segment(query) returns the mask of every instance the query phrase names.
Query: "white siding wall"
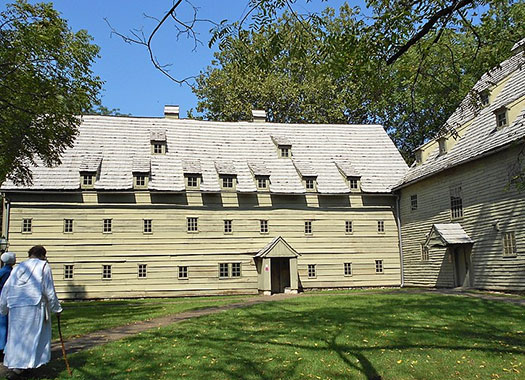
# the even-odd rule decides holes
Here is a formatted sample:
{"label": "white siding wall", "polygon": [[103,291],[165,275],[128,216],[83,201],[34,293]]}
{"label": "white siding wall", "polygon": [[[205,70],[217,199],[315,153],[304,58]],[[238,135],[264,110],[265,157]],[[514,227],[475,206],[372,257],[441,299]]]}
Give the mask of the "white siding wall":
{"label": "white siding wall", "polygon": [[[472,250],[473,280],[472,284],[476,288],[510,290],[525,290],[525,195],[509,185],[509,174],[512,166],[516,165],[520,147],[515,147],[488,157],[451,169],[407,187],[401,190],[401,215],[405,284],[420,286],[453,286],[453,265],[449,263],[444,250],[430,252],[430,260],[426,262],[421,261],[420,247],[434,223],[451,223],[449,187],[461,183],[463,195],[463,218],[452,221],[460,223],[469,236],[476,241]],[[503,233],[514,230],[518,253],[516,257],[503,257]],[[418,209],[411,212],[410,197],[416,193],[418,198]],[[495,227],[495,222],[499,222],[499,232]]]}

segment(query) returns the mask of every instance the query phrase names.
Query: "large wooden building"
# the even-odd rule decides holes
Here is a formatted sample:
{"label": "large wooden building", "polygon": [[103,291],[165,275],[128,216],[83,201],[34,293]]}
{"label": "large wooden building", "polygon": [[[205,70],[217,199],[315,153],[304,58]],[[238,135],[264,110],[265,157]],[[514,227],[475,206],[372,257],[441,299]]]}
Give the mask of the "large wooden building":
{"label": "large wooden building", "polygon": [[178,107],[166,106],[164,118],[84,116],[74,147],[65,152],[61,165],[54,168],[39,166],[32,169],[34,180],[32,186],[18,186],[8,182],[2,186],[5,202],[3,232],[9,239],[10,249],[22,257],[32,245],[43,244],[47,249],[60,298],[163,296],[297,291],[301,289],[324,287],[399,286],[401,280],[398,230],[394,214],[396,202],[391,190],[409,169],[381,125],[306,125],[265,123],[256,112],[254,122],[224,123],[178,119]]}
{"label": "large wooden building", "polygon": [[525,193],[518,191],[513,181],[523,181],[525,165],[525,61],[523,50],[525,39],[513,46],[513,56],[485,74],[447,122],[441,135],[420,147],[416,153],[418,159],[395,190],[400,194],[401,224],[404,284],[415,286],[448,287],[460,286],[500,290],[525,290]]}
{"label": "large wooden building", "polygon": [[441,135],[418,148],[414,165],[409,169],[381,125],[307,125],[266,123],[260,111],[254,111],[254,122],[225,123],[179,119],[177,106],[166,106],[164,118],[84,116],[74,147],[65,152],[62,164],[56,168],[33,167],[33,185],[21,187],[6,181],[1,189],[4,196],[3,233],[9,240],[10,250],[22,255],[34,244],[45,244],[61,298],[123,297],[295,292],[301,289],[400,285],[445,287],[467,286],[486,289],[525,290],[525,196],[511,183],[517,176],[523,181],[525,154],[525,39],[512,48],[515,55],[484,75],[444,126]]}

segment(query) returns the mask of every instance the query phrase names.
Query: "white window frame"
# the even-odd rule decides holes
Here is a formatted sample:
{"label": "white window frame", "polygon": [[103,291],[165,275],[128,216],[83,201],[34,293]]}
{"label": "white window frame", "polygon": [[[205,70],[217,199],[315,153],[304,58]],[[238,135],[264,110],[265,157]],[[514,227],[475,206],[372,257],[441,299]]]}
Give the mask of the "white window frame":
{"label": "white window frame", "polygon": [[312,235],[313,233],[313,225],[312,220],[305,220],[304,223],[304,231],[305,235]]}
{"label": "white window frame", "polygon": [[63,226],[63,233],[68,234],[70,234],[74,232],[74,220],[72,219],[64,219]]}
{"label": "white window frame", "polygon": [[385,232],[385,224],[384,220],[378,220],[377,223],[377,232],[380,234],[384,234]]}
{"label": "white window frame", "polygon": [[166,154],[166,144],[165,142],[153,141],[151,143],[151,153],[154,155],[159,155]]}
{"label": "white window frame", "polygon": [[66,264],[65,263],[63,271],[64,270],[63,274],[64,280],[73,280],[74,278],[74,265],[72,264]]}
{"label": "white window frame", "polygon": [[343,269],[344,271],[344,276],[347,277],[351,277],[353,274],[352,262],[346,262],[342,265],[344,265]]}
{"label": "white window frame", "polygon": [[268,188],[268,178],[260,176],[258,176],[256,177],[257,189],[262,190],[267,190]]}
{"label": "white window frame", "polygon": [[103,233],[106,234],[110,234],[113,232],[112,229],[112,219],[110,218],[106,218],[104,219],[103,220]]}
{"label": "white window frame", "polygon": [[354,230],[353,221],[349,220],[346,220],[345,223],[345,234],[349,235],[353,234]]}
{"label": "white window frame", "polygon": [[151,234],[153,233],[152,228],[152,219],[143,219],[143,234]]}
{"label": "white window frame", "polygon": [[139,264],[138,265],[138,270],[137,275],[139,279],[142,279],[147,278],[147,264],[141,263]]}
{"label": "white window frame", "polygon": [[149,176],[146,174],[134,174],[134,188],[141,189],[147,188],[148,184],[149,180],[148,182]]}
{"label": "white window frame", "polygon": [[33,231],[33,227],[32,218],[23,218],[22,223],[21,229],[21,233],[28,234],[32,233]]}
{"label": "white window frame", "polygon": [[233,278],[237,278],[242,277],[242,263],[239,262],[235,262],[230,264],[230,276]]}
{"label": "white window frame", "polygon": [[313,192],[317,191],[316,190],[316,182],[317,182],[315,178],[305,178],[304,180],[304,184],[306,191]]}
{"label": "white window frame", "polygon": [[199,232],[198,225],[198,217],[187,217],[187,233],[197,233]]}
{"label": "white window frame", "polygon": [[178,266],[178,279],[181,280],[185,280],[189,279],[189,270],[188,266]]}
{"label": "white window frame", "polygon": [[96,179],[95,173],[89,172],[85,172],[87,173],[82,173],[80,176],[80,184],[82,189],[92,189],[94,186]]}
{"label": "white window frame", "polygon": [[376,259],[375,262],[375,273],[378,274],[383,274],[384,272],[384,261],[381,259]]}
{"label": "white window frame", "polygon": [[108,264],[103,264],[102,267],[102,279],[105,280],[111,280],[112,278],[112,265]]}
{"label": "white window frame", "polygon": [[506,127],[509,125],[508,112],[507,108],[503,108],[495,111],[496,123],[496,127],[498,130]]}
{"label": "white window frame", "polygon": [[223,221],[223,230],[224,234],[233,234],[233,221],[230,219],[226,219],[224,220]]}
{"label": "white window frame", "polygon": [[307,274],[309,279],[317,278],[317,271],[316,264],[307,264]]}
{"label": "white window frame", "polygon": [[199,176],[195,175],[187,175],[186,178],[186,187],[189,189],[198,189],[200,186]]}
{"label": "white window frame", "polygon": [[262,234],[268,234],[269,232],[269,221],[267,220],[259,220],[260,232]]}
{"label": "white window frame", "polygon": [[[226,279],[230,277],[230,267],[229,263],[219,263],[218,266],[218,271],[219,279]],[[224,273],[224,268],[227,271],[225,272]]]}
{"label": "white window frame", "polygon": [[352,191],[359,191],[359,178],[357,177],[347,177],[349,189]]}
{"label": "white window frame", "polygon": [[282,158],[289,158],[292,156],[291,147],[292,146],[286,145],[279,145],[278,149],[279,151],[279,157]]}

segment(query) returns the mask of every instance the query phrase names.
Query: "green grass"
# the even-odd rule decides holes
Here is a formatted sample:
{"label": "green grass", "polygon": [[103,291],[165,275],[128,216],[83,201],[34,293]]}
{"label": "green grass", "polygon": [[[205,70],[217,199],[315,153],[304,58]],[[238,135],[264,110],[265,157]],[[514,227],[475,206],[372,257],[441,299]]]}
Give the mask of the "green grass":
{"label": "green grass", "polygon": [[[147,320],[153,318],[203,308],[220,306],[241,301],[250,296],[218,296],[214,297],[196,297],[161,299],[110,300],[106,301],[71,301],[62,303],[63,311],[61,317],[61,326],[64,339],[84,335],[91,332],[123,325],[130,323]],[[57,324],[53,320],[53,337],[58,339]]]}
{"label": "green grass", "polygon": [[[420,294],[378,294],[351,292],[346,294],[304,296],[288,300],[233,310],[191,320],[154,330],[70,356],[74,379],[272,379],[440,379],[525,379],[525,307],[498,302],[462,297]],[[56,361],[39,371],[45,378],[69,379],[62,362]]]}

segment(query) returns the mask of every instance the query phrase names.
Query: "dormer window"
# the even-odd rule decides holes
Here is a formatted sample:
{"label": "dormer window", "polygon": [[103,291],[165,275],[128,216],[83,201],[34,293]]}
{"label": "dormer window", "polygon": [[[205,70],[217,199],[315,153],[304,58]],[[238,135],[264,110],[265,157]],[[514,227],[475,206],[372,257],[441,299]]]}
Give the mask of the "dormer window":
{"label": "dormer window", "polygon": [[481,104],[483,107],[488,106],[490,101],[489,98],[489,91],[487,90],[485,90],[480,93],[480,98]]}
{"label": "dormer window", "polygon": [[80,174],[80,176],[81,188],[85,189],[89,189],[94,187],[94,185],[96,177],[96,173],[94,172],[85,172]]}
{"label": "dormer window", "polygon": [[193,189],[195,190],[200,188],[200,184],[201,180],[200,176],[199,176],[195,174],[187,174],[189,175],[185,175],[186,183],[186,188],[189,189]]}
{"label": "dormer window", "polygon": [[307,192],[312,192],[316,191],[316,177],[305,177],[303,181],[304,183],[305,188]]}
{"label": "dormer window", "polygon": [[145,173],[134,173],[134,188],[138,189],[142,189],[147,188],[149,179],[149,175]]}
{"label": "dormer window", "polygon": [[265,176],[257,176],[256,179],[257,189],[261,190],[265,190],[269,188],[268,187],[269,178]]}
{"label": "dormer window", "polygon": [[150,134],[151,149],[151,153],[156,155],[165,154],[166,154],[167,148],[166,130],[152,130]]}
{"label": "dormer window", "polygon": [[508,117],[507,108],[503,107],[496,110],[495,109],[496,122],[496,126],[498,130],[504,128],[508,126]]}
{"label": "dormer window", "polygon": [[442,137],[438,139],[439,151],[439,155],[442,155],[447,153],[447,142],[445,137]]}
{"label": "dormer window", "polygon": [[349,177],[348,180],[348,182],[350,190],[355,191],[359,190],[359,178],[355,177]]}
{"label": "dormer window", "polygon": [[221,188],[224,190],[235,190],[236,184],[236,177],[231,175],[221,175],[220,178],[221,184]]}
{"label": "dormer window", "polygon": [[161,142],[152,142],[152,154],[165,154],[166,152],[166,144]]}
{"label": "dormer window", "polygon": [[279,146],[279,156],[282,158],[286,158],[291,157],[291,146]]}

